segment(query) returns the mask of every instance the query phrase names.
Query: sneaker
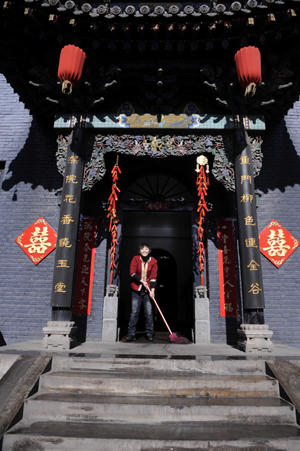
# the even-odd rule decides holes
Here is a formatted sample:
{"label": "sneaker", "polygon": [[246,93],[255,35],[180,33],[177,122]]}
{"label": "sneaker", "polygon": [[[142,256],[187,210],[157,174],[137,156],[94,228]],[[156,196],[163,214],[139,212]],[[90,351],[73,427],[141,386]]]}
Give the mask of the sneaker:
{"label": "sneaker", "polygon": [[127,343],[128,342],[136,341],[136,337],[133,335],[128,335],[126,339]]}
{"label": "sneaker", "polygon": [[147,335],[147,340],[152,342],[153,340],[153,335]]}

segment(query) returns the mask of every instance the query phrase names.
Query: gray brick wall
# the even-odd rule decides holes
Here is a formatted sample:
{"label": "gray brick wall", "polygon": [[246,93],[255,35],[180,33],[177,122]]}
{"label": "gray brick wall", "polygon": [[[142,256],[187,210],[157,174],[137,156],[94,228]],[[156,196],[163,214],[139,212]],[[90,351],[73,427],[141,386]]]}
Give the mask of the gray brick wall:
{"label": "gray brick wall", "polygon": [[[21,233],[41,216],[56,230],[59,210],[55,194],[57,187],[61,185],[61,177],[53,172],[55,146],[55,139],[46,131],[39,128],[12,89],[1,74],[0,79],[0,160],[6,161],[0,198],[0,275],[0,294],[1,298],[0,330],[7,345],[13,342],[37,338],[42,338],[42,328],[50,318],[49,300],[52,280],[52,274],[54,262],[54,253],[50,254],[46,259],[36,266],[29,259],[14,240]],[[51,175],[49,180],[47,174]]]}
{"label": "gray brick wall", "polygon": [[[263,168],[255,186],[263,192],[258,210],[259,231],[263,230],[271,220],[275,219],[295,237],[300,241],[300,209],[300,137],[299,133],[300,117],[300,102],[297,102],[287,116],[273,127],[267,134],[264,140],[263,151],[264,155]],[[300,303],[299,288],[300,248],[298,248],[284,264],[278,269],[262,255],[262,268],[264,280],[266,308],[265,313],[265,321],[274,332],[274,343],[280,343],[288,345],[292,344],[298,347],[300,346]]]}
{"label": "gray brick wall", "polygon": [[[260,176],[255,179],[256,188],[261,192],[258,210],[258,219],[259,233],[267,226],[272,219],[276,220],[300,241],[300,209],[300,137],[299,133],[300,117],[300,102],[297,102],[285,118],[269,127],[265,136],[262,150],[264,155],[263,166]],[[278,269],[262,255],[262,266],[265,294],[265,321],[274,333],[273,340],[275,344],[282,344],[300,346],[300,303],[299,288],[300,248],[298,248],[286,262]],[[212,236],[208,243],[208,266],[210,274],[209,289],[211,308],[211,334],[212,342],[223,343],[232,339],[234,332],[227,320],[220,317],[219,302],[218,261],[217,241],[215,232],[216,221],[212,224],[207,224]],[[242,318],[238,317],[237,324],[241,322]]]}
{"label": "gray brick wall", "polygon": [[[43,339],[42,329],[51,318],[50,302],[55,250],[36,266],[31,261],[13,240],[41,216],[57,231],[59,218],[58,193],[62,186],[62,177],[57,171],[55,158],[56,146],[56,134],[39,126],[30,115],[6,81],[4,76],[0,74],[0,161],[6,161],[0,198],[0,321],[0,331],[6,344],[32,339]],[[102,239],[98,244],[95,259],[95,272],[91,315],[88,318],[87,339],[100,341],[102,330],[102,310],[105,287],[106,255],[106,239]],[[3,340],[0,334],[0,345]]]}
{"label": "gray brick wall", "polygon": [[[238,316],[237,318],[231,317],[220,317],[219,277],[218,247],[217,228],[217,219],[209,220],[207,225],[210,231],[211,237],[208,241],[207,258],[207,266],[209,273],[209,282],[208,286],[210,302],[211,330],[211,343],[225,343],[235,345],[238,339],[237,330],[242,322],[241,291],[239,267],[238,242],[235,251],[235,259],[237,270],[237,278],[236,282],[237,296]],[[237,224],[235,219],[234,221],[235,235],[236,242],[237,240]]]}
{"label": "gray brick wall", "polygon": [[95,341],[99,340],[102,336],[103,305],[106,288],[106,272],[107,240],[103,239],[98,245],[95,255],[95,268],[93,286],[93,293],[92,300],[91,313],[87,319],[87,339],[91,341],[95,340]]}
{"label": "gray brick wall", "polygon": [[47,133],[38,130],[34,123],[32,118],[10,86],[6,82],[5,78],[1,74],[0,79],[0,160],[6,161],[0,200],[0,272],[1,276],[0,285],[1,300],[0,329],[6,343],[42,337],[42,327],[49,318],[49,298],[54,254],[50,255],[36,267],[14,241],[19,234],[42,215],[55,230],[56,227],[58,210],[54,192],[43,188],[43,181],[47,178],[45,170],[51,159],[50,154],[54,150],[49,145]]}

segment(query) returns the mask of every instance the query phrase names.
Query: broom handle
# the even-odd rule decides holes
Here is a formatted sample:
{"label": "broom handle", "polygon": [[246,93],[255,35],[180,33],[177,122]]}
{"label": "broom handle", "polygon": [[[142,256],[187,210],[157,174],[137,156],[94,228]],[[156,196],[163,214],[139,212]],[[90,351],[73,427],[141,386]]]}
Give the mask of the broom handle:
{"label": "broom handle", "polygon": [[154,302],[167,328],[171,336],[172,332],[162,312],[159,307],[157,302],[154,297],[154,296],[151,295],[151,292],[148,286],[147,285],[147,289],[148,291],[150,296]]}

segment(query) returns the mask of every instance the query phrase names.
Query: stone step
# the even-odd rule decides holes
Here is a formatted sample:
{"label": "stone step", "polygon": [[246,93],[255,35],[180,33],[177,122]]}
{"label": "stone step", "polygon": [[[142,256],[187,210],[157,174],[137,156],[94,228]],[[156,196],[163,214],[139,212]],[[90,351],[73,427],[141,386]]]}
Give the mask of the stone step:
{"label": "stone step", "polygon": [[261,360],[217,360],[205,359],[199,360],[192,356],[184,358],[181,356],[151,356],[147,357],[140,355],[134,357],[130,356],[126,357],[122,356],[114,357],[77,357],[67,358],[64,356],[54,356],[52,366],[52,370],[79,370],[84,368],[86,370],[107,370],[138,371],[153,370],[174,372],[179,371],[196,372],[202,374],[265,374],[265,362]]}
{"label": "stone step", "polygon": [[166,371],[147,371],[143,373],[116,371],[55,371],[44,374],[40,381],[40,389],[44,391],[64,391],[68,393],[91,393],[117,395],[138,396],[186,396],[193,397],[198,396],[239,397],[257,397],[261,396],[272,397],[279,396],[278,382],[274,379],[264,375],[229,375],[199,374],[192,372],[180,372],[170,374]]}
{"label": "stone step", "polygon": [[80,451],[111,451],[174,450],[178,451],[191,450],[220,450],[277,451],[295,451],[300,449],[300,430],[297,426],[287,425],[267,425],[231,424],[219,422],[208,423],[180,423],[146,424],[128,424],[109,422],[68,422],[24,420],[15,426],[4,436],[3,447],[2,451],[16,451],[21,449],[51,451]]}
{"label": "stone step", "polygon": [[20,359],[20,357],[19,355],[1,354],[0,355],[0,380],[18,359]]}
{"label": "stone step", "polygon": [[27,419],[40,418],[59,421],[118,421],[140,423],[156,423],[180,421],[191,422],[211,422],[215,421],[236,423],[281,424],[295,424],[295,410],[293,406],[279,398],[266,398],[262,397],[256,398],[194,398],[178,397],[166,398],[162,397],[91,395],[86,394],[44,393],[40,392],[26,401],[24,408],[24,415]]}

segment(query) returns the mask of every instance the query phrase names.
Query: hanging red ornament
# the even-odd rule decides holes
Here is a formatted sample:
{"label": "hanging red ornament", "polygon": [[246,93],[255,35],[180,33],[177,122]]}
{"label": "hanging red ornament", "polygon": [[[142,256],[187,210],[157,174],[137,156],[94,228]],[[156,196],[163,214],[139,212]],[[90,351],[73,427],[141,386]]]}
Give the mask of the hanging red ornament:
{"label": "hanging red ornament", "polygon": [[61,51],[59,63],[58,71],[57,75],[62,83],[62,92],[65,94],[71,94],[73,86],[77,86],[79,84],[84,64],[86,58],[86,54],[79,48],[73,45],[66,45]]}
{"label": "hanging red ornament", "polygon": [[[204,272],[205,254],[205,250],[203,242],[203,238],[204,230],[202,225],[205,215],[208,210],[205,198],[207,194],[207,189],[209,184],[208,175],[209,170],[207,157],[201,155],[196,160],[197,164],[196,171],[198,174],[196,183],[198,196],[199,198],[197,212],[199,214],[199,218],[197,221],[198,227],[197,234],[198,248],[197,252],[199,260],[199,270],[201,278],[201,286],[204,286]],[[206,173],[204,167],[204,166],[206,166]]]}
{"label": "hanging red ornament", "polygon": [[109,197],[109,201],[108,212],[107,218],[110,218],[109,227],[109,232],[111,232],[111,237],[110,260],[110,285],[113,281],[113,273],[116,268],[115,260],[116,252],[116,248],[118,244],[117,237],[117,230],[118,220],[116,206],[116,202],[118,198],[117,192],[121,192],[117,186],[118,175],[121,171],[118,165],[119,160],[119,156],[117,155],[116,162],[111,172],[112,174],[112,191]]}
{"label": "hanging red ornament", "polygon": [[261,83],[262,79],[261,70],[261,56],[260,52],[258,48],[251,46],[241,48],[236,54],[235,57],[235,62],[238,75],[239,82],[242,87],[245,88],[245,96],[250,94],[252,96],[256,93],[256,86]]}

